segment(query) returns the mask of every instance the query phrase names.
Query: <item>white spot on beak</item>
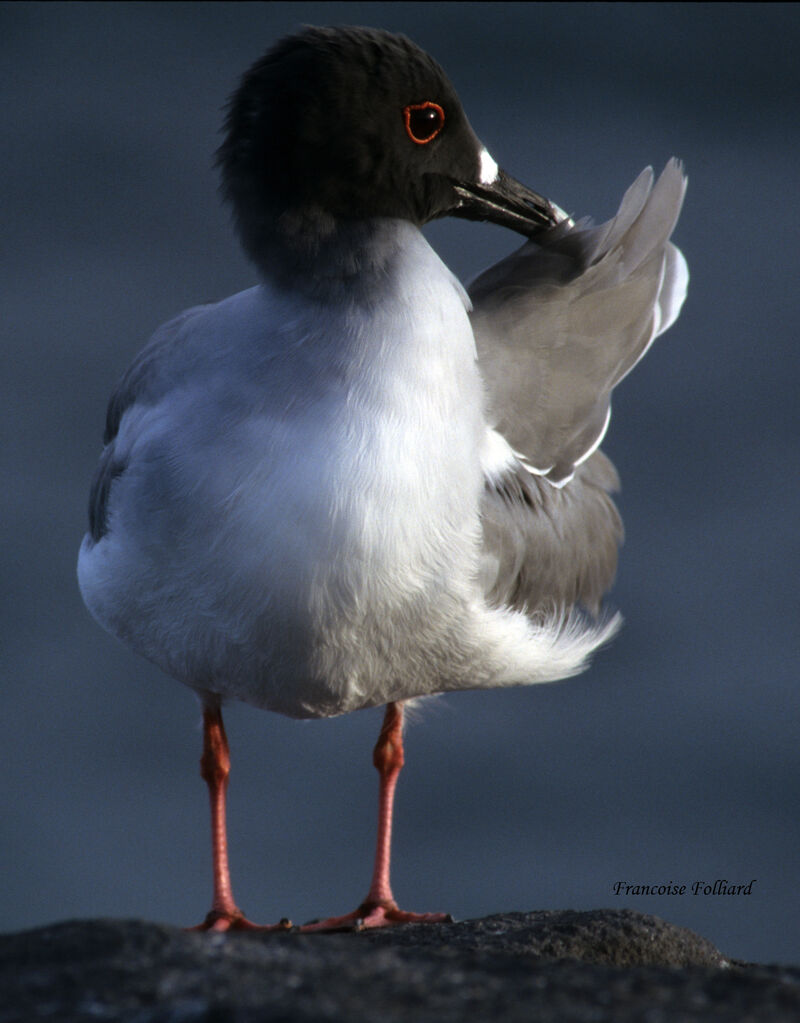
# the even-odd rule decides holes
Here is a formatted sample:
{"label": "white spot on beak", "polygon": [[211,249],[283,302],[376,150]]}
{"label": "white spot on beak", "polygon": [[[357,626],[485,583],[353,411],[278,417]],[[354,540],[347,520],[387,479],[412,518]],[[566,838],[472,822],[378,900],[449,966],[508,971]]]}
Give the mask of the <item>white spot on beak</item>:
{"label": "white spot on beak", "polygon": [[490,185],[496,181],[499,173],[499,169],[497,164],[485,148],[482,148],[480,156],[480,183],[484,185]]}
{"label": "white spot on beak", "polygon": [[561,208],[550,200],[550,204],[556,215],[559,223],[566,221],[569,227],[575,227],[575,221]]}

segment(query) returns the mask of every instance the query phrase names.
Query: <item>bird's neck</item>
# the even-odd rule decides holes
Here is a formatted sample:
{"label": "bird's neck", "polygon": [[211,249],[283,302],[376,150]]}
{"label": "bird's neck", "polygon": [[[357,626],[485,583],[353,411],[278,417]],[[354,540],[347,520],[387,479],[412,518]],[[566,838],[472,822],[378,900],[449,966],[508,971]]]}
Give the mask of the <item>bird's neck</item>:
{"label": "bird's neck", "polygon": [[336,220],[317,211],[305,210],[295,214],[287,212],[277,219],[274,230],[264,237],[254,258],[260,271],[270,283],[283,290],[298,292],[317,302],[354,302],[358,304],[372,304],[379,300],[391,278],[393,267],[410,234],[419,233],[411,222],[392,218],[373,218],[365,220]]}

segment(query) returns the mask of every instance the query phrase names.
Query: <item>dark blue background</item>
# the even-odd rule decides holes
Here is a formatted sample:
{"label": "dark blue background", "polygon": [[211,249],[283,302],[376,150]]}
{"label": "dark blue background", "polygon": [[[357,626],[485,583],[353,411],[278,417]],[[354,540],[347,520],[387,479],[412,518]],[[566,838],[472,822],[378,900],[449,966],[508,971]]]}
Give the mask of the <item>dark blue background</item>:
{"label": "dark blue background", "polygon": [[[107,397],[118,376],[157,325],[189,305],[226,296],[255,282],[217,197],[212,161],[223,104],[241,73],[270,43],[300,23],[366,23],[408,33],[448,68],[476,130],[501,165],[570,211],[606,218],[642,166],[682,156],[691,181],[677,237],[693,277],[683,317],[617,391],[607,448],[621,472],[627,537],[612,601],[626,616],[626,629],[586,675],[565,684],[506,692],[465,693],[432,702],[409,729],[396,828],[395,892],[408,909],[447,909],[460,918],[502,910],[627,905],[696,928],[734,957],[800,959],[798,880],[798,383],[798,124],[800,13],[796,5],[170,4],[122,5],[7,4],[0,8],[2,175],[2,601],[2,929],[12,929],[73,916],[138,916],[189,924],[206,912],[210,887],[206,795],[198,775],[199,713],[193,696],[100,631],[83,609],[73,573]],[[239,902],[256,920],[303,919],[352,909],[364,893],[371,864],[376,778],[369,759],[381,716],[375,710],[324,723],[299,723],[235,705],[227,713],[233,756],[230,820],[234,882]],[[444,221],[427,232],[451,267],[466,278],[519,243],[500,228]],[[751,897],[617,897],[613,883],[688,882],[756,882]]]}

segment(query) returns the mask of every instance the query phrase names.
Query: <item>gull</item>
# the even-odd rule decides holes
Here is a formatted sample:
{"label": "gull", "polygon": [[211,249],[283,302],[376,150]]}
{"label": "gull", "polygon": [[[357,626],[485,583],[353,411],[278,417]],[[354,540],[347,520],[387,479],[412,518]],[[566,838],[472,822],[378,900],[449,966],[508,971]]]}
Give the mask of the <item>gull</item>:
{"label": "gull", "polygon": [[[258,271],[258,285],[216,303],[191,308],[160,328],[121,378],[108,406],[103,450],[89,497],[89,527],[80,549],[78,574],[83,600],[100,625],[198,694],[203,708],[202,776],[208,785],[212,815],[213,903],[201,929],[255,929],[233,899],[224,812],[230,763],[221,706],[232,699],[296,718],[323,718],[385,704],[385,719],[372,757],[380,776],[376,859],[368,894],[356,910],[302,928],[315,931],[446,920],[447,914],[404,912],[393,898],[389,870],[394,791],[403,761],[403,716],[410,700],[447,692],[548,682],[576,674],[619,627],[619,616],[600,615],[600,601],[612,583],[623,529],[612,499],[617,473],[599,447],[609,423],[611,391],[678,316],[688,281],[686,262],[670,241],[687,183],[678,160],[671,160],[657,181],[647,168],[626,192],[615,217],[600,227],[572,217],[501,170],[475,134],[450,81],[435,61],[405,37],[369,28],[311,28],[281,41],[246,72],[230,103],[218,163],[241,243]],[[525,236],[523,246],[483,273],[465,290],[424,239],[421,226],[443,215],[490,221]]]}

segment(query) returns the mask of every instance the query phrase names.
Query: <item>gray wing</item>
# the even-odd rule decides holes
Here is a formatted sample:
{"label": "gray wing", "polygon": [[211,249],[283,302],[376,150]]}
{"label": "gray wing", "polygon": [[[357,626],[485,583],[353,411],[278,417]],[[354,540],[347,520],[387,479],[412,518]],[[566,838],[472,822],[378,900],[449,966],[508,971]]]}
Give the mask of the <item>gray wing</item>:
{"label": "gray wing", "polygon": [[474,307],[472,319],[481,370],[486,384],[490,422],[534,471],[560,485],[598,445],[609,422],[611,390],[641,358],[654,339],[676,320],[685,294],[688,274],[683,256],[668,240],[678,219],[686,184],[679,161],[671,159],[654,187],[652,169],[645,169],[625,194],[616,218],[600,226],[562,224],[543,234],[479,276],[468,289]]}
{"label": "gray wing", "polygon": [[543,608],[567,608],[579,603],[596,613],[602,596],[613,580],[624,530],[610,495],[618,486],[617,471],[598,447],[610,419],[610,392],[644,354],[653,340],[677,319],[689,277],[683,256],[669,241],[682,205],[686,182],[679,161],[671,160],[654,187],[652,170],[646,169],[628,190],[614,219],[602,225],[562,223],[479,276],[468,289],[474,305],[472,320],[481,371],[486,385],[490,441],[485,459],[485,489],[482,506],[484,588],[493,601],[533,611]]}
{"label": "gray wing", "polygon": [[482,580],[484,591],[493,603],[528,610],[561,611],[579,603],[596,615],[603,595],[610,587],[616,571],[618,548],[623,538],[622,522],[609,493],[618,487],[617,471],[604,453],[599,450],[578,467],[569,485],[559,489],[518,464],[487,480],[481,507],[483,533]]}
{"label": "gray wing", "polygon": [[181,330],[188,321],[209,308],[208,304],[190,308],[160,327],[126,370],[110,398],[107,410],[103,444],[108,445],[116,437],[123,414],[134,402],[152,400],[160,397],[169,381],[161,372],[162,368],[174,355],[176,345],[180,342]]}
{"label": "gray wing", "polygon": [[88,510],[89,514],[89,535],[95,544],[106,534],[108,526],[108,504],[113,483],[127,469],[127,458],[117,452],[115,442],[123,414],[136,402],[157,400],[167,383],[160,369],[173,355],[175,346],[179,341],[181,329],[185,323],[209,306],[197,306],[185,311],[159,328],[126,371],[112,394],[108,405],[103,439],[104,447],[90,490]]}

